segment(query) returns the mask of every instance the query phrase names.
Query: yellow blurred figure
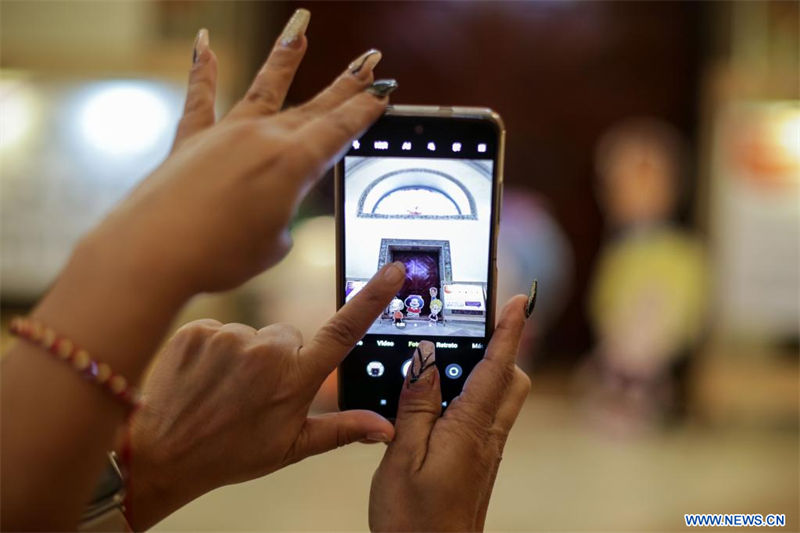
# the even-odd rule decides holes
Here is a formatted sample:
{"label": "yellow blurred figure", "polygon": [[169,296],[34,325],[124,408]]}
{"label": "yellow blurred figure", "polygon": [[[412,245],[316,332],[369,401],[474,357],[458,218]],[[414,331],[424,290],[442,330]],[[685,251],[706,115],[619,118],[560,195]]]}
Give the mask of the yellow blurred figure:
{"label": "yellow blurred figure", "polygon": [[683,189],[682,179],[686,168],[683,143],[678,133],[669,125],[653,119],[633,119],[618,125],[603,137],[598,145],[596,161],[599,178],[597,194],[606,219],[609,238],[601,251],[590,292],[589,316],[598,340],[583,380],[588,392],[590,410],[601,417],[603,425],[619,430],[648,424],[674,407],[678,384],[673,377],[674,368],[687,360],[705,328],[708,294],[704,246],[692,234],[673,225],[671,220]]}
{"label": "yellow blurred figure", "polygon": [[665,370],[678,354],[697,341],[705,325],[707,285],[705,257],[702,246],[690,235],[670,227],[659,227],[636,232],[607,246],[601,254],[592,288],[589,307],[590,319],[600,340],[600,348],[607,363],[622,372],[641,378],[649,378]]}

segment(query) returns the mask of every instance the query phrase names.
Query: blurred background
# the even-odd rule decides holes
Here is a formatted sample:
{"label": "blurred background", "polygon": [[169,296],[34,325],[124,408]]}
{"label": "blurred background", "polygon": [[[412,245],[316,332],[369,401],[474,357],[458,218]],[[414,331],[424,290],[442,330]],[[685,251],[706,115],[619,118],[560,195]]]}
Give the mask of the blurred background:
{"label": "blurred background", "polygon": [[[540,299],[525,336],[520,363],[533,379],[533,391],[508,444],[487,519],[488,530],[661,531],[683,529],[683,513],[786,513],[788,531],[800,528],[798,450],[800,319],[800,141],[799,4],[795,2],[620,2],[540,1],[518,2],[5,2],[0,3],[0,295],[4,344],[10,315],[26,312],[50,285],[78,238],[166,156],[179,114],[196,30],[206,26],[220,63],[218,111],[221,116],[245,90],[292,10],[302,6],[312,10],[308,52],[288,99],[292,105],[311,97],[366,48],[377,47],[385,54],[377,75],[399,79],[394,103],[489,106],[501,113],[507,126],[506,186],[499,258],[499,302],[539,279]],[[383,448],[354,445],[252,482],[218,490],[181,509],[156,530],[364,530],[369,481]],[[333,189],[329,175],[303,204],[294,227],[295,248],[281,264],[234,292],[196,297],[175,324],[203,316],[260,326],[280,320],[295,324],[309,337],[335,309]],[[335,409],[335,380],[329,380],[315,403],[315,410]]]}

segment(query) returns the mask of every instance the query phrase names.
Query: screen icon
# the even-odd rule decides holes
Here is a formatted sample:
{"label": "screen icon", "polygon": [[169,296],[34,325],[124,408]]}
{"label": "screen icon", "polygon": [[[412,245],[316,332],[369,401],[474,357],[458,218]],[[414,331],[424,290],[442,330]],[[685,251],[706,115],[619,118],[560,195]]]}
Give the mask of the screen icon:
{"label": "screen icon", "polygon": [[404,378],[407,375],[412,359],[408,359],[402,364],[401,368],[401,372]]}
{"label": "screen icon", "polygon": [[352,145],[353,149],[357,150],[360,148],[360,144],[359,140],[354,140],[352,143]]}
{"label": "screen icon", "polygon": [[461,143],[459,142],[454,142],[452,145],[452,151],[455,152],[460,152],[462,147]]}
{"label": "screen icon", "polygon": [[373,145],[375,150],[386,150],[390,147],[388,141],[375,141]]}
{"label": "screen icon", "polygon": [[428,142],[427,145],[427,149],[430,151],[434,151],[436,150],[436,146],[434,142]]}
{"label": "screen icon", "polygon": [[446,376],[451,379],[458,379],[462,374],[462,368],[457,364],[453,363],[446,366],[445,371]]}
{"label": "screen icon", "polygon": [[377,361],[372,361],[367,364],[367,374],[371,377],[379,377],[383,375],[385,370],[384,366],[381,362]]}
{"label": "screen icon", "polygon": [[382,398],[382,399],[379,400],[380,405],[384,406],[387,405],[387,400]]}
{"label": "screen icon", "polygon": [[487,145],[484,143],[479,143],[477,146],[477,151],[481,153],[485,153],[487,149]]}
{"label": "screen icon", "polygon": [[401,149],[405,151],[411,150],[412,146],[411,142],[410,142],[407,141],[402,143]]}

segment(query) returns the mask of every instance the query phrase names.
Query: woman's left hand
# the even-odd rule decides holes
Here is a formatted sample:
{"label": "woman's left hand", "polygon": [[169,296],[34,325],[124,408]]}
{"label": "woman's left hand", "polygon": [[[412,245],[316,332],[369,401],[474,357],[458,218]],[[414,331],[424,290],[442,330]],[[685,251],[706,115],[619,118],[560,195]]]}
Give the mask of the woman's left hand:
{"label": "woman's left hand", "polygon": [[129,519],[136,530],[146,529],[187,502],[217,487],[260,477],[302,459],[356,441],[389,442],[394,436],[393,424],[374,412],[355,410],[307,417],[310,403],[322,383],[362,336],[402,285],[405,275],[401,262],[387,265],[305,345],[299,331],[287,324],[276,324],[257,330],[243,324],[222,324],[213,320],[200,320],[181,327],[159,356],[144,389],[145,403],[131,421],[131,460],[129,484]]}
{"label": "woman's left hand", "polygon": [[[299,202],[322,174],[386,108],[386,91],[370,90],[379,52],[365,53],[310,102],[281,112],[285,96],[306,49],[305,29],[310,13],[298,9],[244,96],[223,119],[215,123],[216,60],[204,32],[197,40],[185,111],[172,154],[77,245],[68,263],[30,316],[80,345],[131,383],[136,383],[179,308],[195,293],[232,288],[280,260],[290,245],[288,226]],[[2,359],[2,516],[2,529],[66,530],[74,527],[103,466],[104,453],[111,445],[124,411],[119,404],[78,378],[31,343],[14,344]],[[323,428],[323,422],[299,416],[323,374],[311,374],[314,361],[288,362],[286,357],[249,357],[262,350],[247,343],[238,357],[213,359],[236,378],[225,374],[206,377],[204,390],[192,390],[190,381],[175,382],[184,403],[161,403],[177,424],[195,424],[203,430],[223,429],[246,396],[221,389],[220,384],[251,383],[263,406],[270,405],[295,425],[288,424],[290,441],[274,436],[279,428],[252,414],[252,424],[237,429],[244,436],[260,427],[274,430],[262,434],[241,457],[239,476],[262,474],[315,449],[311,428]],[[174,456],[176,462],[175,481],[195,483],[192,490],[230,481],[211,469],[192,470],[203,458],[190,454]],[[201,363],[187,358],[174,372],[200,372]],[[174,434],[163,426],[146,426],[162,433],[164,443]],[[257,384],[252,377],[267,367],[271,371]],[[275,374],[286,387],[266,387]],[[231,339],[227,332],[208,345]],[[218,404],[200,403],[209,394]],[[204,420],[192,419],[192,412],[203,413]],[[302,436],[308,436],[308,447],[301,448]],[[187,404],[189,394],[199,395]]]}
{"label": "woman's left hand", "polygon": [[361,54],[326,88],[313,99],[296,107],[280,110],[308,45],[304,33],[310,14],[298,8],[244,97],[217,123],[214,112],[218,61],[208,44],[208,34],[203,29],[197,38],[185,108],[170,156],[83,241],[86,254],[103,259],[115,268],[117,278],[129,272],[148,272],[148,278],[140,283],[157,282],[156,292],[177,292],[185,299],[199,292],[231,289],[279,261],[290,249],[289,223],[304,196],[330,166],[349,148],[350,143],[382,115],[387,103],[386,93],[369,87],[374,82],[373,69],[382,56],[376,49]]}

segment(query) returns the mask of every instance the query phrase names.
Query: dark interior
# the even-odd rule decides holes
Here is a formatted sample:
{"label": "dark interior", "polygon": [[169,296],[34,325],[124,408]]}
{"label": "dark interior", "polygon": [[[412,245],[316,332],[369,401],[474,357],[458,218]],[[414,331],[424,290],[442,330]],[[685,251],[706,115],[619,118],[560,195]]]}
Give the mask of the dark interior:
{"label": "dark interior", "polygon": [[430,311],[429,303],[430,297],[429,289],[435,286],[440,293],[439,251],[400,251],[390,250],[390,261],[403,261],[406,269],[406,280],[397,297],[404,301],[409,295],[416,294],[422,296],[424,304],[421,311],[421,316],[427,316]]}

